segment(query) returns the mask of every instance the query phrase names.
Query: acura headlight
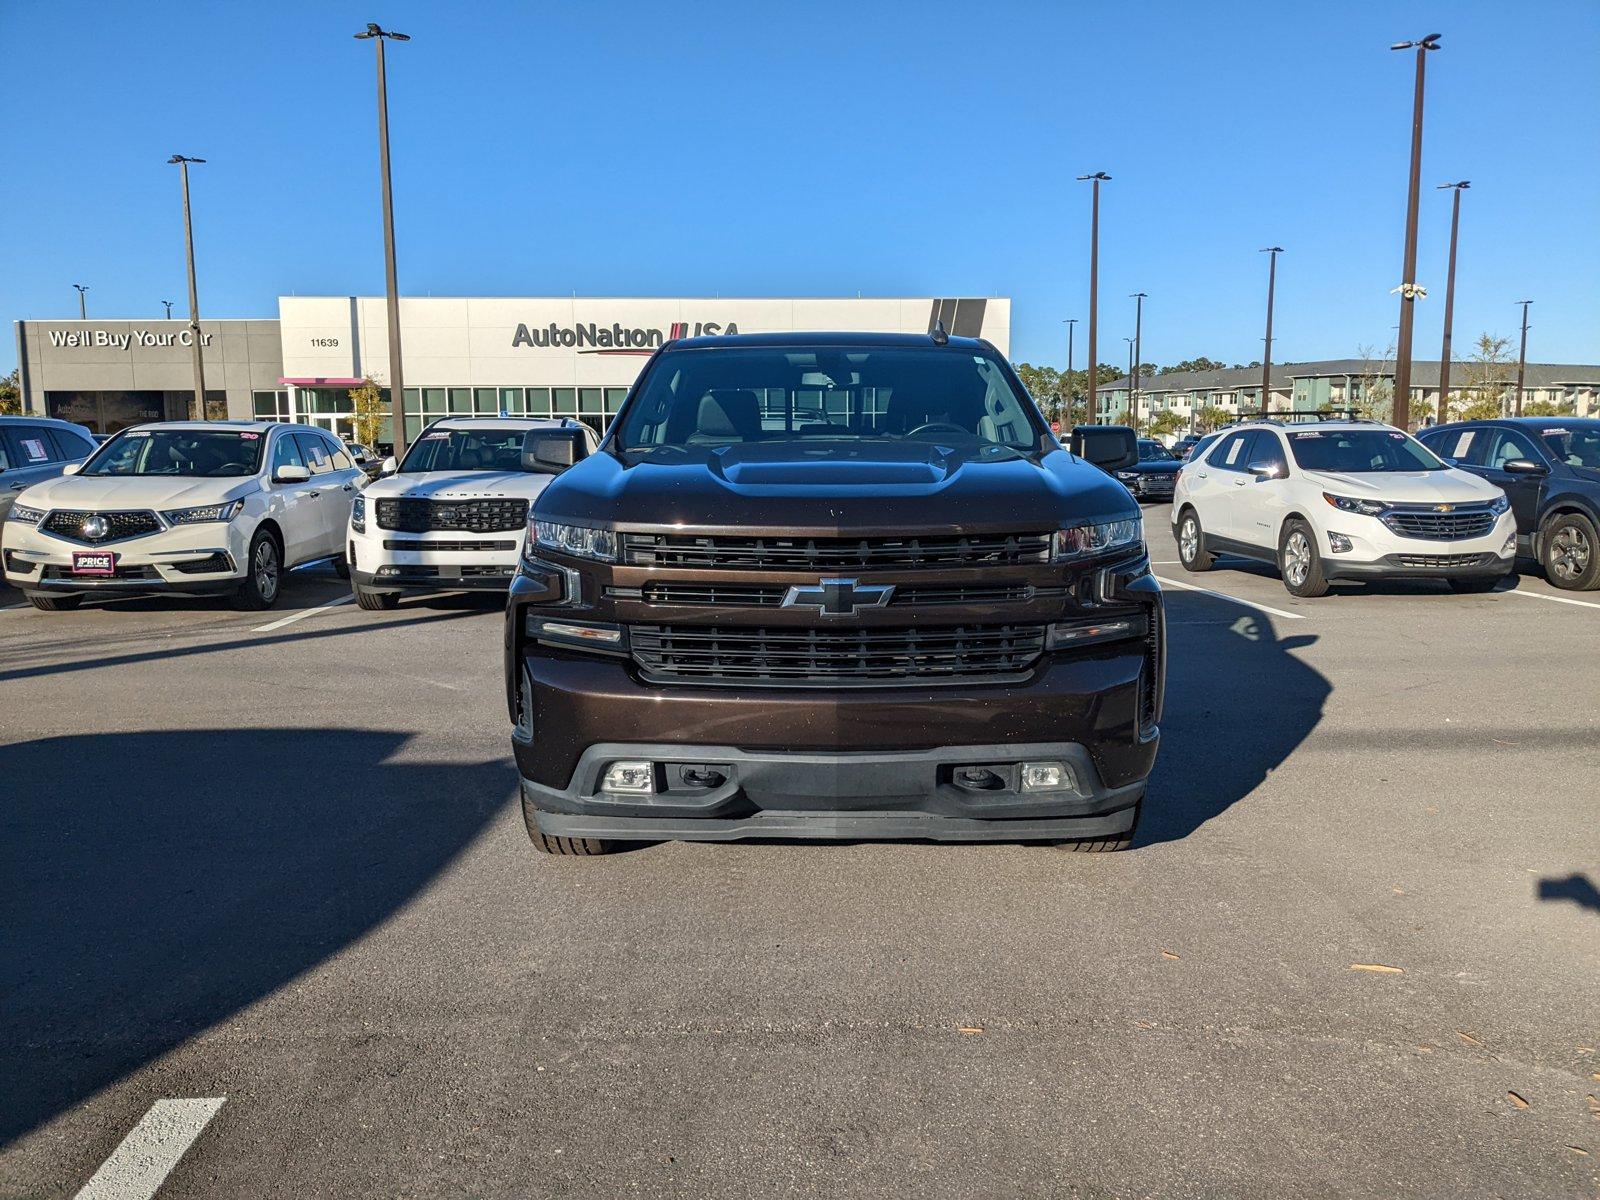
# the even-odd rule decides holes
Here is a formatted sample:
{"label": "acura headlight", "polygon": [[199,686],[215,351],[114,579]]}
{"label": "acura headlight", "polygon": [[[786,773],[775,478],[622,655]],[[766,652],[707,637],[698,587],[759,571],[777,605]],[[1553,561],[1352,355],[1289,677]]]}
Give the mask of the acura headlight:
{"label": "acura headlight", "polygon": [[351,514],[351,527],[354,532],[364,534],[366,530],[366,500],[364,496],[358,495],[353,499]]}
{"label": "acura headlight", "polygon": [[239,514],[244,506],[244,499],[237,499],[228,502],[164,511],[162,515],[170,525],[178,525],[211,522],[223,522],[230,521]]}
{"label": "acura headlight", "polygon": [[1510,506],[1510,502],[1507,496],[1503,492],[1489,502],[1488,507],[1490,512],[1497,516],[1506,512]]}
{"label": "acura headlight", "polygon": [[1371,516],[1379,516],[1389,507],[1384,503],[1368,499],[1350,498],[1338,496],[1328,493],[1323,493],[1325,501],[1341,511]]}
{"label": "acura headlight", "polygon": [[1136,546],[1142,542],[1142,519],[1138,516],[1099,524],[1084,524],[1057,530],[1053,538],[1052,561],[1059,562],[1072,560],[1124,547]]}
{"label": "acura headlight", "polygon": [[608,562],[616,561],[617,538],[614,531],[595,527],[571,525],[535,519],[533,541],[539,546],[571,555]]}
{"label": "acura headlight", "polygon": [[44,516],[44,511],[19,504],[14,504],[8,514],[9,519],[19,523],[36,525]]}

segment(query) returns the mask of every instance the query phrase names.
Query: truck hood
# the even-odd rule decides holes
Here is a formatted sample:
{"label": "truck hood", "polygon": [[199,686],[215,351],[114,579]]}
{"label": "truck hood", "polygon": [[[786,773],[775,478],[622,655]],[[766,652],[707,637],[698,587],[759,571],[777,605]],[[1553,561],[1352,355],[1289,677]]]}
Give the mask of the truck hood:
{"label": "truck hood", "polygon": [[1400,503],[1468,503],[1489,501],[1502,493],[1500,488],[1468,472],[1453,468],[1445,470],[1405,472],[1363,473],[1305,472],[1306,480],[1335,494],[1355,498],[1382,500]]}
{"label": "truck hood", "polygon": [[443,500],[498,498],[532,498],[542,493],[554,476],[528,472],[498,472],[470,470],[464,471],[419,472],[402,473],[378,479],[363,489],[363,495],[372,498],[410,497]]}
{"label": "truck hood", "polygon": [[246,495],[258,489],[260,480],[254,476],[241,477],[203,478],[164,476],[78,476],[57,477],[29,488],[22,494],[28,506],[49,509],[74,509],[94,511],[121,509],[168,509],[220,503]]}
{"label": "truck hood", "polygon": [[821,535],[851,533],[1030,531],[1137,516],[1137,507],[1127,490],[1105,473],[1063,450],[1021,451],[999,446],[956,448],[921,442],[791,442],[713,447],[667,447],[647,453],[605,451],[592,455],[555,479],[536,504],[540,517],[622,527],[807,531]]}

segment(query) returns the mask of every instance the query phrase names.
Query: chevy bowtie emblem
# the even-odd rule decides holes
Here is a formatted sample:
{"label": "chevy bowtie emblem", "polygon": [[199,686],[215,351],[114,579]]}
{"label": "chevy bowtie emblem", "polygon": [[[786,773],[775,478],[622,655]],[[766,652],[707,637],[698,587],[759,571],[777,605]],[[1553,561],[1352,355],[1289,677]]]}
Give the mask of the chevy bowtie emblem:
{"label": "chevy bowtie emblem", "polygon": [[98,514],[91,514],[83,520],[81,528],[82,535],[91,540],[99,540],[105,537],[109,531],[109,525],[105,517]]}
{"label": "chevy bowtie emblem", "polygon": [[859,585],[855,579],[824,579],[814,586],[794,586],[789,588],[782,602],[783,607],[814,607],[824,616],[849,616],[864,608],[881,607],[887,604],[894,591],[893,585]]}
{"label": "chevy bowtie emblem", "polygon": [[1435,511],[1439,513],[1448,513],[1453,511],[1454,506],[1451,504],[1441,504],[1435,506]]}

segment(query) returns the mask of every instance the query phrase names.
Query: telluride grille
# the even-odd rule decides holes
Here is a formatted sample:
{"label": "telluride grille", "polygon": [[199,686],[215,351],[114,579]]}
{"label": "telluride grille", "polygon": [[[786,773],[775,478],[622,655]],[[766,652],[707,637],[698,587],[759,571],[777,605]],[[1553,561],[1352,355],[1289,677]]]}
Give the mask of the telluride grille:
{"label": "telluride grille", "polygon": [[[781,605],[788,591],[785,585],[671,582],[649,582],[641,588],[640,596],[646,603],[665,605],[775,607]],[[995,585],[901,585],[896,587],[889,601],[891,606],[1025,602],[1035,597],[1036,589],[1025,583]]]}
{"label": "telluride grille", "polygon": [[[43,528],[48,532],[87,544],[95,544],[136,537],[155,532],[162,527],[153,512],[137,510],[129,511],[108,511],[96,513],[72,510],[55,510],[45,519]],[[90,516],[100,516],[107,522],[108,531],[102,538],[91,539],[83,534],[83,524]]]}
{"label": "telluride grille", "polygon": [[376,519],[380,528],[411,533],[438,531],[454,531],[484,533],[520,530],[526,523],[528,502],[524,499],[483,499],[459,501],[442,501],[408,498],[381,498],[376,502]]}
{"label": "telluride grille", "polygon": [[1393,509],[1383,517],[1384,522],[1396,533],[1406,537],[1429,540],[1446,541],[1462,540],[1487,535],[1494,526],[1495,516],[1485,508],[1468,509],[1455,509],[1449,512],[1414,509]]}
{"label": "telluride grille", "polygon": [[846,630],[664,626],[630,626],[631,653],[638,666],[653,680],[767,684],[782,686],[918,683],[976,676],[992,679],[1026,670],[1042,655],[1045,627],[1011,625],[881,629],[858,627]]}
{"label": "telluride grille", "polygon": [[653,567],[827,570],[876,567],[881,568],[1015,565],[1048,561],[1051,534],[1044,532],[963,536],[832,538],[751,537],[637,533],[624,534],[624,557],[627,564]]}

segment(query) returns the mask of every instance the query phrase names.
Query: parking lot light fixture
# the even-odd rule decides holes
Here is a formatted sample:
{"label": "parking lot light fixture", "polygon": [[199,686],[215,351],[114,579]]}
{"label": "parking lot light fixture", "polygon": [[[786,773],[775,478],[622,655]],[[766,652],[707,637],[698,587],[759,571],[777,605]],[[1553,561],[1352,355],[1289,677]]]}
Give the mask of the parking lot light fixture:
{"label": "parking lot light fixture", "polygon": [[1136,299],[1136,329],[1134,339],[1134,353],[1135,371],[1130,380],[1130,405],[1131,423],[1137,429],[1139,410],[1139,390],[1140,377],[1138,373],[1142,365],[1142,300],[1147,297],[1147,293],[1139,292],[1129,297]]}
{"label": "parking lot light fixture", "polygon": [[1072,381],[1072,377],[1074,358],[1074,335],[1077,318],[1062,320],[1068,329],[1068,349],[1066,371],[1066,383],[1067,417],[1069,424],[1074,421],[1073,415],[1076,397]]}
{"label": "parking lot light fixture", "polygon": [[1439,387],[1435,422],[1442,424],[1448,420],[1448,399],[1451,368],[1453,311],[1461,192],[1470,187],[1470,181],[1464,180],[1440,185],[1437,190],[1449,189],[1453,191],[1451,228],[1449,245],[1442,345],[1440,362]]}
{"label": "parking lot light fixture", "polygon": [[1272,360],[1273,324],[1275,293],[1275,267],[1277,254],[1284,252],[1281,246],[1263,248],[1260,252],[1269,253],[1269,276],[1263,362],[1262,370],[1261,409],[1263,417],[1270,415],[1270,376]]}
{"label": "parking lot light fixture", "polygon": [[1396,357],[1393,422],[1400,429],[1409,428],[1409,409],[1414,308],[1419,291],[1415,282],[1423,120],[1426,53],[1439,49],[1440,34],[1435,33],[1418,40],[1392,44],[1391,50],[1416,49],[1410,169],[1402,275],[1400,287],[1400,318]]}
{"label": "parking lot light fixture", "polygon": [[191,214],[188,168],[191,163],[205,163],[205,159],[174,154],[167,163],[180,165],[185,234],[186,258],[190,311],[189,325],[195,388],[192,419],[202,421],[206,419],[204,370],[198,310],[197,288]]}
{"label": "parking lot light fixture", "polygon": [[165,308],[165,319],[171,320],[172,312],[173,302],[166,300],[161,301]]}
{"label": "parking lot light fixture", "polygon": [[1088,323],[1088,352],[1086,416],[1085,423],[1092,425],[1098,423],[1097,400],[1097,312],[1098,268],[1099,193],[1101,183],[1112,178],[1103,171],[1077,177],[1079,181],[1092,181],[1091,253],[1090,270],[1090,299]]}
{"label": "parking lot light fixture", "polygon": [[1124,337],[1123,341],[1127,342],[1129,353],[1129,368],[1127,385],[1129,424],[1136,429],[1136,417],[1133,411],[1133,384],[1137,338],[1131,337]]}
{"label": "parking lot light fixture", "polygon": [[359,40],[373,40],[376,46],[379,146],[386,271],[388,342],[393,454],[397,458],[402,457],[405,449],[405,426],[401,345],[389,146],[386,81],[385,41],[410,41],[409,35],[383,29],[375,23],[369,23],[365,31],[353,36]]}
{"label": "parking lot light fixture", "polygon": [[86,302],[85,295],[88,287],[74,282],[72,285],[78,292],[80,305],[80,320],[86,320]]}
{"label": "parking lot light fixture", "polygon": [[1521,418],[1523,411],[1523,405],[1528,326],[1528,307],[1532,304],[1530,299],[1517,302],[1522,308],[1521,332],[1514,415]]}

